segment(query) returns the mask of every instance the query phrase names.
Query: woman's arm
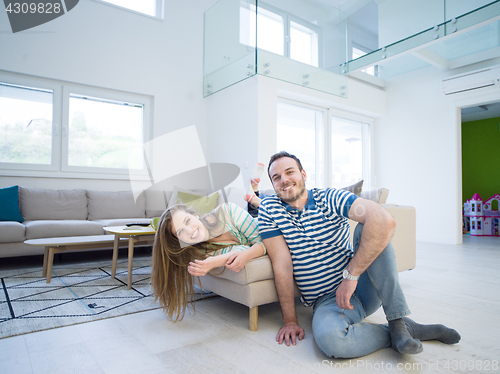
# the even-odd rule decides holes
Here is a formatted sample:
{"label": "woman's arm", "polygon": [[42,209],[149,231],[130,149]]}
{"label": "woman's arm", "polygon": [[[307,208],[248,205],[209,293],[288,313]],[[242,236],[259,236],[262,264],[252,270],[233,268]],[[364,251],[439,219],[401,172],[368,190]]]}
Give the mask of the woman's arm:
{"label": "woman's arm", "polygon": [[[235,249],[230,252],[214,256],[209,257],[203,260],[195,260],[188,265],[188,272],[194,276],[204,276],[211,270],[218,267],[225,266],[229,269],[235,272],[238,272],[243,269],[247,262],[251,259],[259,257],[265,254],[264,246],[260,243],[257,243],[248,248],[247,246],[245,250]],[[241,248],[242,246],[237,246]]]}
{"label": "woman's arm", "polygon": [[197,259],[190,263],[188,267],[188,271],[191,275],[196,276],[203,276],[207,274],[211,270],[214,268],[224,266],[229,258],[232,252],[228,252],[223,254],[209,257],[203,260],[197,260]]}
{"label": "woman's arm", "polygon": [[230,270],[236,272],[241,271],[249,260],[263,256],[266,252],[265,248],[262,243],[263,242],[259,242],[254,244],[249,248],[243,251],[234,251],[227,253],[230,255],[226,262],[225,266]]}
{"label": "woman's arm", "polygon": [[230,225],[236,230],[252,245],[259,243],[261,244],[264,250],[264,254],[266,254],[266,250],[264,245],[260,237],[258,227],[257,220],[250,216],[247,211],[246,211],[237,205],[232,203],[228,203],[223,208],[230,220]]}

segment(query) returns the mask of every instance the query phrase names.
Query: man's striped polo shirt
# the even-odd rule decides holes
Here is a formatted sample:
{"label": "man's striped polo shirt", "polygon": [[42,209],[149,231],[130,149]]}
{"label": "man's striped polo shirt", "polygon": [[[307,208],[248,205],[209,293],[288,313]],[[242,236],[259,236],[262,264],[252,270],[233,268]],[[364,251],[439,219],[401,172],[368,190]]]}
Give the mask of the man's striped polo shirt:
{"label": "man's striped polo shirt", "polygon": [[343,272],[353,255],[348,218],[350,208],[357,196],[347,191],[330,188],[308,190],[308,201],[301,212],[282,201],[275,195],[265,198],[259,208],[259,231],[262,239],[283,235],[291,253],[294,276],[298,287],[302,294],[301,302],[306,306],[312,306],[319,297],[335,291],[341,282]]}

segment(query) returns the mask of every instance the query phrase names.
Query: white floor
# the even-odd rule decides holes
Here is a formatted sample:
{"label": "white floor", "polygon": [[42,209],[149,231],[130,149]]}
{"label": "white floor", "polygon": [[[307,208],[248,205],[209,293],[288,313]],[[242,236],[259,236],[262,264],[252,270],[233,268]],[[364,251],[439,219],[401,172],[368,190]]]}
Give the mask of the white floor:
{"label": "white floor", "polygon": [[[462,336],[462,342],[450,346],[435,342],[424,342],[424,352],[417,355],[401,355],[388,348],[358,359],[348,360],[329,359],[315,345],[311,332],[311,309],[297,305],[299,319],[306,332],[306,338],[295,346],[277,345],[275,335],[281,324],[281,315],[278,303],[260,307],[258,332],[248,331],[248,309],[220,297],[198,302],[195,314],[189,313],[180,323],[169,322],[160,310],[146,312],[8,338],[0,340],[0,372],[5,374],[42,373],[58,374],[79,373],[135,374],[152,373],[294,373],[364,372],[397,373],[500,373],[500,320],[497,315],[500,308],[500,238],[480,237],[464,237],[464,245],[447,245],[417,242],[417,268],[411,271],[400,273],[400,280],[413,313],[411,318],[422,323],[443,323],[458,330]],[[379,311],[368,319],[374,322],[384,323],[383,314]]]}

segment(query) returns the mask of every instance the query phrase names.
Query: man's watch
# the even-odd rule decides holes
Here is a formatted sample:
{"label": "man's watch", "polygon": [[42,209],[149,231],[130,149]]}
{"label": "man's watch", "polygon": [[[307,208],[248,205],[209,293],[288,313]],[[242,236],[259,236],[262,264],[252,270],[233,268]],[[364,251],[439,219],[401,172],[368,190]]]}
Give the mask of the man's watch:
{"label": "man's watch", "polygon": [[358,281],[359,280],[360,276],[355,276],[351,275],[347,269],[347,267],[343,272],[343,279],[351,280],[356,281]]}

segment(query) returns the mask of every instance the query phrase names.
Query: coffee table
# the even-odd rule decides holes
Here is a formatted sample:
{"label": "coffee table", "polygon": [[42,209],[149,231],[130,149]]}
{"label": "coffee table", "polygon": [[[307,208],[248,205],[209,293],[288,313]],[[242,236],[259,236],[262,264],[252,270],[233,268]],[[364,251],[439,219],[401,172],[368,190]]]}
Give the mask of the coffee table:
{"label": "coffee table", "polygon": [[119,244],[119,240],[124,238],[128,239],[128,266],[127,289],[131,289],[132,277],[134,246],[137,244],[142,244],[153,245],[156,232],[151,226],[143,227],[111,226],[109,227],[104,227],[104,231],[114,234],[114,245],[113,249],[112,272],[111,277],[115,279],[118,256]]}
{"label": "coffee table", "polygon": [[45,247],[45,250],[43,264],[43,271],[42,275],[46,278],[46,283],[50,283],[51,279],[54,254],[70,250],[77,250],[99,248],[103,248],[106,244],[110,245],[119,246],[119,242],[116,241],[116,236],[112,235],[96,235],[92,236],[59,237],[50,238],[34,239],[27,240],[23,243],[30,245]]}

